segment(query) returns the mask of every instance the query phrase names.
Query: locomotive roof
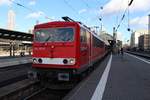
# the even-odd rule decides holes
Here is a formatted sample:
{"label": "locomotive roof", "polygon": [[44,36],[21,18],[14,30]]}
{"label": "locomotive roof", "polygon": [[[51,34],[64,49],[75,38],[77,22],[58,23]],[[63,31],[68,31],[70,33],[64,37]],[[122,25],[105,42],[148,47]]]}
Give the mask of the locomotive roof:
{"label": "locomotive roof", "polygon": [[60,21],[52,21],[54,22],[49,22],[35,25],[35,28],[44,27],[51,25],[57,25],[58,24],[59,26],[60,23],[66,25],[66,24],[69,25],[74,25],[79,23],[75,22],[72,22]]}
{"label": "locomotive roof", "polygon": [[96,33],[90,30],[87,26],[80,24],[80,26],[84,28],[91,33],[93,33],[91,34],[100,40],[105,43]]}

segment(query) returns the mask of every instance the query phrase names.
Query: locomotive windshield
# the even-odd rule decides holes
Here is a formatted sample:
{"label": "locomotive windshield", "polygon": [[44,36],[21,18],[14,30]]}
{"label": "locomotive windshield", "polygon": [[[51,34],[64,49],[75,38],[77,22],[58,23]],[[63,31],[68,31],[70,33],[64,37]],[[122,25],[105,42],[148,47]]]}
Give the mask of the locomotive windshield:
{"label": "locomotive windshield", "polygon": [[42,29],[35,31],[35,39],[34,40],[38,42],[66,42],[71,41],[69,42],[73,41],[74,37],[74,32],[73,28],[50,28],[48,29]]}

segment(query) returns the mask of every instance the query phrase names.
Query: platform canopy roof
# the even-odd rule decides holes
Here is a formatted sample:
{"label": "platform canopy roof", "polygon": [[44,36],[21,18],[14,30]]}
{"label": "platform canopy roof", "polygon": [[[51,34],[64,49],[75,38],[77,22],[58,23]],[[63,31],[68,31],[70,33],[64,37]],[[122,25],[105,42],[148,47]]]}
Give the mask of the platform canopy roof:
{"label": "platform canopy roof", "polygon": [[3,39],[15,40],[26,41],[33,41],[33,34],[27,33],[16,31],[9,30],[5,29],[1,29],[0,27],[0,38]]}

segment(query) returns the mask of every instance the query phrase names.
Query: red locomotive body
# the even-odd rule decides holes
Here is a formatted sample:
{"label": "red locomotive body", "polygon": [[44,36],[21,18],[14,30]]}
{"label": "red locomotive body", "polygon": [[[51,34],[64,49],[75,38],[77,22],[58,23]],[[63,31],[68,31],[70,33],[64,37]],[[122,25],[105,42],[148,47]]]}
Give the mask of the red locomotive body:
{"label": "red locomotive body", "polygon": [[68,81],[73,77],[76,75],[80,74],[86,70],[90,67],[97,61],[103,57],[106,53],[105,46],[104,42],[95,34],[86,27],[83,25],[77,22],[76,22],[75,22],[55,21],[57,22],[52,22],[36,25],[34,29],[33,53],[33,64],[32,66],[35,71],[36,69],[37,74],[41,75],[41,77],[43,73],[47,78],[48,76],[55,79],[59,80]]}

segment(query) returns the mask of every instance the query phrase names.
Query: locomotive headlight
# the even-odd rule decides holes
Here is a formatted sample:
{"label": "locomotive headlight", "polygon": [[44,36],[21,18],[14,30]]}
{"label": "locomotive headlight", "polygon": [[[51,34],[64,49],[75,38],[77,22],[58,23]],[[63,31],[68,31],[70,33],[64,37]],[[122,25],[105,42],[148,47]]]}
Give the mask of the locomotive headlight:
{"label": "locomotive headlight", "polygon": [[36,58],[33,58],[33,63],[37,63],[37,62]]}
{"label": "locomotive headlight", "polygon": [[69,59],[64,59],[63,62],[64,64],[69,65],[74,65],[75,63],[75,59],[73,58],[67,58]]}
{"label": "locomotive headlight", "polygon": [[73,58],[69,59],[69,64],[75,64],[75,60],[76,59]]}

